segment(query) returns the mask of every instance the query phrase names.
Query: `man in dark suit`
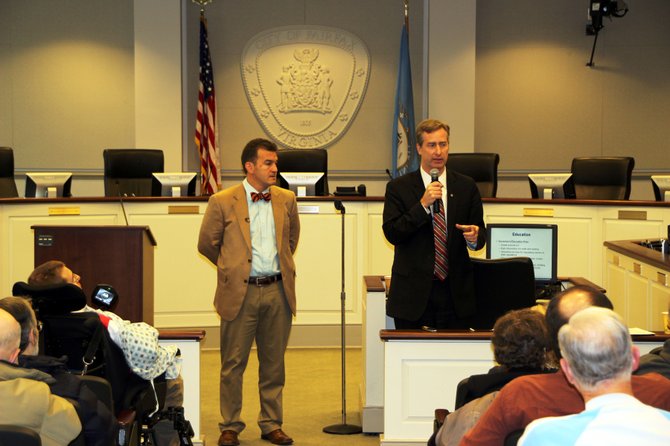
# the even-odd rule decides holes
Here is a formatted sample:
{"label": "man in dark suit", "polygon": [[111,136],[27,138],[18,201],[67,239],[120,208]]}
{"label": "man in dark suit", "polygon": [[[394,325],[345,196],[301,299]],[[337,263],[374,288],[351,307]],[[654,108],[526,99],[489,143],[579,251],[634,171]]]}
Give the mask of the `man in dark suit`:
{"label": "man in dark suit", "polygon": [[264,440],[283,445],[292,444],[293,440],[282,431],[283,416],[282,396],[285,379],[284,356],[296,307],[294,252],[297,246],[300,229],[296,198],[293,192],[275,186],[277,178],[277,146],[269,140],[255,139],[247,144],[242,153],[242,163],[246,177],[242,183],[215,194],[210,199],[201,225],[198,244],[198,251],[217,267],[217,286],[214,303],[221,320],[221,366],[220,409],[223,420],[220,424],[221,435],[218,442],[218,446],[235,446],[239,444],[238,435],[246,426],[240,417],[242,406],[242,382],[252,343],[256,342],[259,360],[259,388],[261,407],[258,422]]}
{"label": "man in dark suit", "polygon": [[[387,314],[394,318],[397,329],[430,327],[437,328],[457,328],[463,326],[463,320],[476,312],[472,265],[469,259],[468,249],[479,250],[485,245],[486,237],[481,198],[475,183],[471,178],[445,169],[449,148],[449,126],[437,120],[427,119],[417,126],[417,150],[421,159],[420,169],[389,181],[386,190],[383,220],[383,230],[387,240],[395,246],[395,251],[391,282],[387,304]],[[444,214],[446,208],[446,226]]]}

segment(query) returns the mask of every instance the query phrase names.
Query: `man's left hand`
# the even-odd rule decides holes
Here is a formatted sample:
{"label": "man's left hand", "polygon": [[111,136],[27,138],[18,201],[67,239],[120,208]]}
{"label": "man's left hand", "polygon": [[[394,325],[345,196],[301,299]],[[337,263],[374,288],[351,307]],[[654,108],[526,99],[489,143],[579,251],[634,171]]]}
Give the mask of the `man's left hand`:
{"label": "man's left hand", "polygon": [[477,242],[479,229],[478,225],[465,225],[455,224],[456,228],[463,231],[463,235],[466,241],[473,244]]}

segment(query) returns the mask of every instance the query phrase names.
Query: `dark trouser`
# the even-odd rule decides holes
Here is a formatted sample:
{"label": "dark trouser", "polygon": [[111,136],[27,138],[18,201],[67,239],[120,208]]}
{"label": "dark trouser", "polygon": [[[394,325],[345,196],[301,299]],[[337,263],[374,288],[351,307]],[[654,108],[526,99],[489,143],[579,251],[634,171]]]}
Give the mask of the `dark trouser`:
{"label": "dark trouser", "polygon": [[422,329],[424,326],[439,329],[456,328],[456,316],[448,278],[443,281],[436,279],[432,280],[432,286],[427,305],[422,315],[415,321],[411,321],[399,318],[394,318],[396,329]]}

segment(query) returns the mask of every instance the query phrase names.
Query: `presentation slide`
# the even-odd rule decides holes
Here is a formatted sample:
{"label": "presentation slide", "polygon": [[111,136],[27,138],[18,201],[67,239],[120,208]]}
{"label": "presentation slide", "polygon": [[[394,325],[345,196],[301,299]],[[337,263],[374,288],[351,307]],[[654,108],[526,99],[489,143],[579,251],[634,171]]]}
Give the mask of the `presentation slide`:
{"label": "presentation slide", "polygon": [[552,279],[552,258],[553,254],[552,237],[552,232],[550,228],[517,228],[497,227],[491,229],[491,238],[488,242],[490,245],[490,259],[521,256],[531,258],[533,262],[535,276],[536,280]]}

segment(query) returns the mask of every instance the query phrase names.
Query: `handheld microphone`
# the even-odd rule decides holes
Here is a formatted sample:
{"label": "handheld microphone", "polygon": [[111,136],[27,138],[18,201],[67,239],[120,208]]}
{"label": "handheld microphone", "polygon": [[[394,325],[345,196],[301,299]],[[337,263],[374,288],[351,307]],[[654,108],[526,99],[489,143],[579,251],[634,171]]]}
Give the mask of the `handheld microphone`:
{"label": "handheld microphone", "polygon": [[[439,176],[439,172],[438,169],[431,169],[430,173],[431,179],[431,183],[434,182],[438,181]],[[435,213],[439,212],[439,202],[441,202],[441,197],[434,201],[433,206],[433,212]]]}
{"label": "handheld microphone", "polygon": [[391,180],[393,179],[393,177],[389,169],[387,169],[389,168],[385,169],[385,171]]}

